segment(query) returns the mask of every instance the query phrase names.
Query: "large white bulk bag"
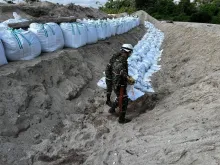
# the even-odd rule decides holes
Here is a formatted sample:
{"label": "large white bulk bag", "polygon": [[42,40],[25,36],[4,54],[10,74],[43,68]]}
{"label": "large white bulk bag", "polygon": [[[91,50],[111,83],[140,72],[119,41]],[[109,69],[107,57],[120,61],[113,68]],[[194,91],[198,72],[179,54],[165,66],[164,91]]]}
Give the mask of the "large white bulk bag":
{"label": "large white bulk bag", "polygon": [[106,22],[105,24],[106,26],[106,31],[107,29],[106,34],[107,39],[109,36],[110,38],[112,34],[111,30],[111,27],[109,22]]}
{"label": "large white bulk bag", "polygon": [[30,28],[28,30],[36,34],[41,44],[42,52],[51,52],[55,51],[64,47],[64,40],[62,31],[60,27],[60,26],[55,23],[48,23],[44,24],[32,23],[30,26]]}
{"label": "large white bulk bag", "polygon": [[3,23],[0,23],[0,31],[6,30],[8,27],[8,25]]}
{"label": "large white bulk bag", "polygon": [[107,28],[106,24],[105,24],[101,22],[97,22],[96,26],[98,35],[98,39],[101,40],[102,40],[106,39],[107,35]]}
{"label": "large white bulk bag", "polygon": [[88,23],[86,24],[87,28],[88,38],[87,43],[89,44],[96,43],[98,40],[98,35],[96,27],[97,26],[93,23]]}
{"label": "large white bulk bag", "polygon": [[5,58],[5,53],[3,45],[1,39],[0,40],[0,66],[8,63],[6,57]]}
{"label": "large white bulk bag", "polygon": [[118,26],[116,22],[112,22],[110,25],[111,29],[111,35],[114,36],[116,35],[117,26]]}
{"label": "large white bulk bag", "polygon": [[4,30],[4,32],[1,37],[5,50],[6,58],[10,61],[25,60],[29,60],[34,58],[40,55],[41,53],[41,47],[40,42],[35,34],[29,31],[22,30],[22,29],[17,30],[7,29],[9,30]]}
{"label": "large white bulk bag", "polygon": [[7,30],[8,26],[6,25],[8,24],[0,23],[0,37],[1,39],[1,34],[5,31],[3,30]]}
{"label": "large white bulk bag", "polygon": [[125,27],[124,25],[124,33],[129,31],[130,29],[130,23],[127,19],[124,23]]}
{"label": "large white bulk bag", "polygon": [[88,34],[87,29],[85,24],[77,23],[61,23],[60,27],[61,27],[63,33],[64,39],[65,47],[78,48],[87,44],[88,36]]}
{"label": "large white bulk bag", "polygon": [[121,33],[122,35],[125,31],[125,26],[124,22],[122,22],[120,21],[116,31],[116,34],[120,35]]}

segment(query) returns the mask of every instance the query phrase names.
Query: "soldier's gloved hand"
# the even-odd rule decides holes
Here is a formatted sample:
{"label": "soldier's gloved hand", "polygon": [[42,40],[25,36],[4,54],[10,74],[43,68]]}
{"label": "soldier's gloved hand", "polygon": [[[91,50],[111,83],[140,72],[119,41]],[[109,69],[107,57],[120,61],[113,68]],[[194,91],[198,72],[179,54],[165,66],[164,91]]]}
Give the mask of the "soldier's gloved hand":
{"label": "soldier's gloved hand", "polygon": [[129,85],[134,85],[135,84],[135,80],[130,76],[128,76],[127,80]]}

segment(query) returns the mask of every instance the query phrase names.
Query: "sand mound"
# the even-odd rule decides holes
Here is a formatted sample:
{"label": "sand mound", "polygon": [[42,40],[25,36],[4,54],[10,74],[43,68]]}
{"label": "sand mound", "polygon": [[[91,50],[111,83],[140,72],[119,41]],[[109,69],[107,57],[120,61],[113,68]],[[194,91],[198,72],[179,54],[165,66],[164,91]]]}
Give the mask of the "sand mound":
{"label": "sand mound", "polygon": [[22,16],[24,18],[30,19],[36,17],[46,17],[44,16],[63,17],[74,16],[77,18],[98,18],[102,19],[108,17],[108,15],[94,8],[83,7],[81,6],[71,4],[67,5],[63,6],[65,5],[56,4],[48,2],[37,2],[32,4],[28,4],[22,3],[23,4],[10,5],[0,4],[0,22],[2,22],[13,17],[12,12],[16,12]]}

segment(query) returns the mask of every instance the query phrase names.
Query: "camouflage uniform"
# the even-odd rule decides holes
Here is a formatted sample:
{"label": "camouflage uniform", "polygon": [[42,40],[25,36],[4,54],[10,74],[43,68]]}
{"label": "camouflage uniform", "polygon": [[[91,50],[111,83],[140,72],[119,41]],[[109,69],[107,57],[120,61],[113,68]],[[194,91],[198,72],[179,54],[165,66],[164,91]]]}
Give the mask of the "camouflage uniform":
{"label": "camouflage uniform", "polygon": [[122,86],[124,90],[123,93],[124,94],[123,96],[122,111],[119,118],[120,121],[120,118],[124,118],[126,113],[128,102],[127,89],[126,91],[127,86],[128,68],[127,57],[123,56],[119,56],[115,61],[112,66],[112,82],[114,90],[115,93],[117,97],[115,101],[112,106],[113,109],[115,109],[119,104],[120,89]]}
{"label": "camouflage uniform", "polygon": [[112,78],[112,66],[116,60],[121,54],[120,53],[116,53],[115,55],[114,53],[110,60],[106,68],[105,72],[106,78],[107,92],[107,98],[109,94],[109,98],[112,92],[112,85],[113,87]]}

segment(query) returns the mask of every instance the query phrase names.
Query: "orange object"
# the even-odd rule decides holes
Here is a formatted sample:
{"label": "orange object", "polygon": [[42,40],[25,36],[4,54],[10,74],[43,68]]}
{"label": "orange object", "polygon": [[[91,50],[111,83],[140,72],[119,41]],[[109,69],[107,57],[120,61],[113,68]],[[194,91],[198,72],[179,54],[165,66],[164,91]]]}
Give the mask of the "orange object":
{"label": "orange object", "polygon": [[120,89],[119,104],[119,107],[121,113],[122,111],[122,106],[124,93],[124,87],[121,86]]}

